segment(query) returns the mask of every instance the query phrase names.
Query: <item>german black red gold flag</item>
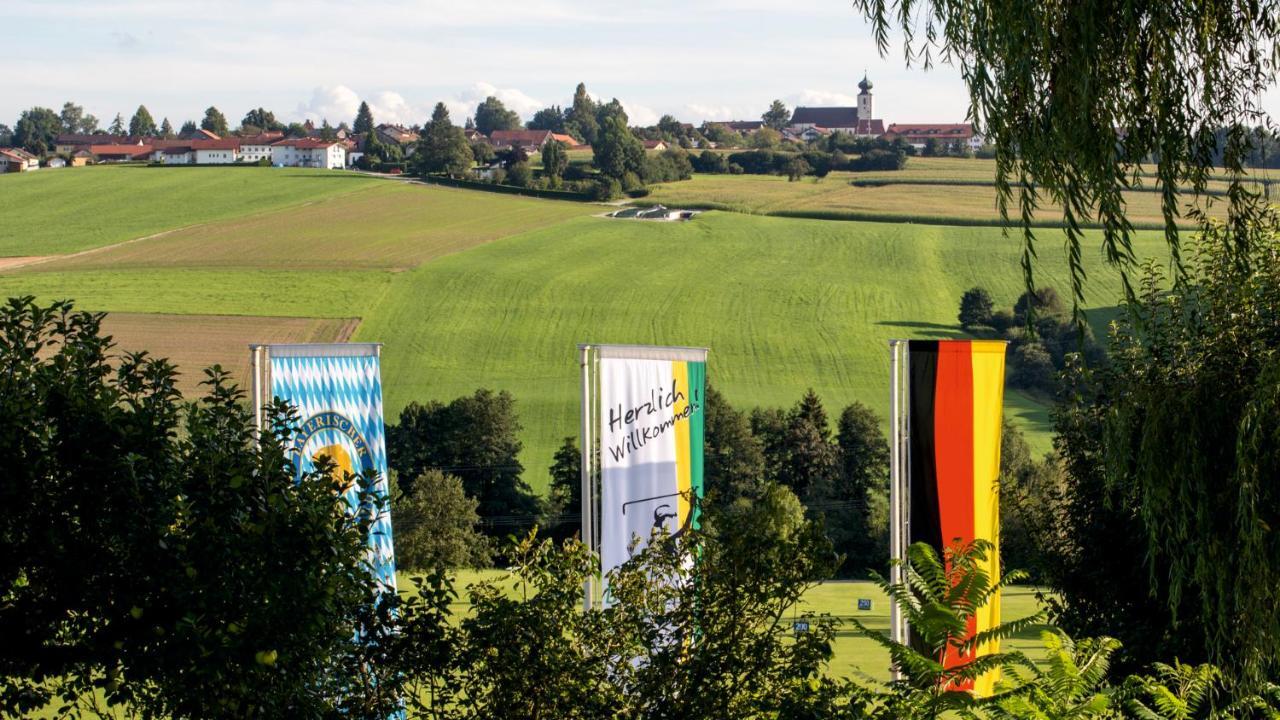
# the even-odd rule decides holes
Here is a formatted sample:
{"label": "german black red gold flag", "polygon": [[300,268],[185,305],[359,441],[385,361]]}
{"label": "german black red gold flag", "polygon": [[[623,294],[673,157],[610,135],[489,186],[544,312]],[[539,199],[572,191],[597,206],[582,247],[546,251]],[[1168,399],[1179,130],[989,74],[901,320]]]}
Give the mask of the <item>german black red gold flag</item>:
{"label": "german black red gold flag", "polygon": [[[945,546],[984,538],[999,547],[998,482],[1006,343],[999,341],[912,341],[908,343],[910,515],[909,543],[928,542],[942,557]],[[1000,604],[998,595],[969,619],[969,636],[1000,624]],[[992,693],[997,677],[992,673],[982,676],[971,689],[983,697]],[[992,552],[984,567],[994,580],[1000,575],[998,552]],[[988,643],[975,649],[978,655],[999,651],[998,643]],[[965,659],[949,651],[945,660],[948,667]]]}

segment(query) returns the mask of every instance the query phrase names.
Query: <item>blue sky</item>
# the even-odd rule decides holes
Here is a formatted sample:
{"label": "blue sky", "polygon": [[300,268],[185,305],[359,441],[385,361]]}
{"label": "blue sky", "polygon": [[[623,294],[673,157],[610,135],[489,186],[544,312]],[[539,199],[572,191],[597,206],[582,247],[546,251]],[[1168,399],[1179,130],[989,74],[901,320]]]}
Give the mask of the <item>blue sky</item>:
{"label": "blue sky", "polygon": [[[485,95],[495,94],[526,117],[547,104],[567,104],[579,80],[597,97],[621,99],[635,124],[649,124],[666,112],[688,121],[758,118],[773,97],[794,105],[852,104],[864,69],[875,84],[876,115],[890,122],[962,122],[967,109],[966,91],[954,68],[907,69],[898,48],[882,59],[867,27],[846,0],[800,3],[754,0],[680,2],[656,0],[639,5],[571,0],[500,0],[469,2],[427,0],[162,2],[158,0],[2,0],[0,25],[11,30],[0,45],[0,122],[12,125],[22,109],[35,105],[57,108],[72,99],[106,124],[118,111],[128,118],[140,103],[177,125],[216,104],[234,124],[251,107],[265,106],[283,120],[351,120],[360,99],[369,101],[379,122],[422,123],[436,101],[445,101],[459,123]],[[1274,91],[1267,100],[1274,117],[1280,102]]]}

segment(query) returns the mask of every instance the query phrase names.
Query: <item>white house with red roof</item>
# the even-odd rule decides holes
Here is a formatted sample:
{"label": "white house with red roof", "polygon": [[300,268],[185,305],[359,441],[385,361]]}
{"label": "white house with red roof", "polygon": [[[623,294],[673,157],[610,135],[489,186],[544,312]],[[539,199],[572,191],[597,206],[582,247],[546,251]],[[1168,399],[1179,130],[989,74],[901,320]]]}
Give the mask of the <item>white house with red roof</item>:
{"label": "white house with red roof", "polygon": [[286,138],[272,144],[272,163],[279,166],[292,167],[304,167],[334,169],[343,169],[346,165],[347,150],[345,144],[337,140],[326,140],[314,138]]}
{"label": "white house with red roof", "polygon": [[0,148],[0,165],[4,168],[3,172],[24,172],[39,169],[39,158],[21,148],[13,147]]}
{"label": "white house with red roof", "polygon": [[284,138],[284,133],[280,131],[266,131],[257,135],[240,137],[240,160],[247,163],[256,163],[264,159],[271,161],[273,153],[272,145]]}
{"label": "white house with red roof", "polygon": [[983,138],[975,132],[973,125],[968,123],[892,123],[883,135],[886,140],[900,139],[918,149],[923,149],[931,139],[944,147],[950,147],[958,143],[975,150],[983,146]]}

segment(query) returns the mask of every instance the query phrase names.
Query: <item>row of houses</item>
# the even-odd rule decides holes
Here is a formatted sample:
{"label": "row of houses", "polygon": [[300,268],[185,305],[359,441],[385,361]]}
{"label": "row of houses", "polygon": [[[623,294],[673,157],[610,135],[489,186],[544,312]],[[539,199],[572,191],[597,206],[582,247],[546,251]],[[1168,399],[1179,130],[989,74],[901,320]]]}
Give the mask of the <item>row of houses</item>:
{"label": "row of houses", "polygon": [[98,162],[149,162],[170,165],[200,165],[245,164],[266,162],[278,166],[341,169],[358,159],[357,143],[350,139],[327,139],[310,137],[286,138],[281,131],[265,132],[254,136],[221,138],[206,131],[201,135],[187,139],[135,138],[105,135],[59,135],[55,143],[56,152],[74,158],[86,155]]}

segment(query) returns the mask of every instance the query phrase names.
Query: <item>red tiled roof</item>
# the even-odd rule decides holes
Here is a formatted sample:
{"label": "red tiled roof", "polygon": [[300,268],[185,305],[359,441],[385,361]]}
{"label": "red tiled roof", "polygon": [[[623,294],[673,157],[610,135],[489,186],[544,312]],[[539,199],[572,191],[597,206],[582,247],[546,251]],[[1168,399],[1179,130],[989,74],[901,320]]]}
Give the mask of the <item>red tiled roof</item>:
{"label": "red tiled roof", "polygon": [[567,134],[552,133],[552,138],[556,140],[572,147],[578,144],[577,140]]}
{"label": "red tiled roof", "polygon": [[84,134],[72,133],[65,133],[56,135],[55,142],[56,145],[81,145],[104,144],[120,144],[125,140],[125,136],[120,136],[103,133]]}
{"label": "red tiled roof", "polygon": [[272,143],[276,146],[288,147],[291,146],[300,149],[305,149],[326,148],[336,144],[341,145],[341,141],[337,140],[326,140],[311,138],[289,138]]}
{"label": "red tiled roof", "polygon": [[951,124],[911,124],[893,123],[888,128],[885,134],[916,139],[938,138],[943,139],[968,139],[974,135],[973,125],[967,123]]}
{"label": "red tiled roof", "polygon": [[25,163],[27,159],[16,152],[16,148],[0,148],[0,155],[7,157],[19,162]]}
{"label": "red tiled roof", "polygon": [[174,155],[185,154],[191,152],[191,146],[171,146],[163,149],[162,152],[167,155]]}
{"label": "red tiled roof", "polygon": [[254,135],[241,137],[240,140],[241,145],[270,145],[284,138],[284,133],[280,131],[267,131]]}
{"label": "red tiled roof", "polygon": [[230,137],[213,140],[191,140],[189,144],[192,150],[239,150],[241,143],[241,138]]}
{"label": "red tiled roof", "polygon": [[495,130],[489,136],[491,141],[496,144],[511,144],[518,143],[530,145],[542,145],[554,136],[550,131],[544,130]]}
{"label": "red tiled roof", "polygon": [[94,155],[101,156],[126,156],[132,158],[149,156],[155,149],[151,146],[141,145],[113,144],[105,145],[92,145],[89,149]]}

